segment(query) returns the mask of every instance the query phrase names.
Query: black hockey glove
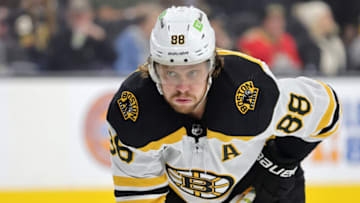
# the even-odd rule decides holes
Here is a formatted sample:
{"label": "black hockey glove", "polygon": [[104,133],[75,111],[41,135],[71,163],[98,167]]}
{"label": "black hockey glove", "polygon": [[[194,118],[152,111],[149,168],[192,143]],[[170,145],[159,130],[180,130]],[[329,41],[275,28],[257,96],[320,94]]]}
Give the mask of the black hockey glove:
{"label": "black hockey glove", "polygon": [[258,157],[256,162],[251,170],[254,170],[256,175],[254,184],[256,193],[255,203],[274,203],[285,197],[295,186],[296,179],[295,176],[304,175],[301,169],[299,160],[286,158],[280,152],[277,147],[275,140],[269,140],[264,147],[262,151]]}

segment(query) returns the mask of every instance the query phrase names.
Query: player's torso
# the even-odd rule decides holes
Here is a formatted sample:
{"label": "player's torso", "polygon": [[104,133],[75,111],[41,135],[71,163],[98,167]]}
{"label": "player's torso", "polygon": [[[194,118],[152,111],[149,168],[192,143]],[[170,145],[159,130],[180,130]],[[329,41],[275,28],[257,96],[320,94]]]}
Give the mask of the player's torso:
{"label": "player's torso", "polygon": [[[267,138],[272,135],[268,129],[279,94],[275,81],[265,72],[261,63],[252,59],[224,52],[225,68],[218,77],[213,79],[213,83],[208,94],[205,111],[202,119],[198,121],[187,116],[176,113],[158,93],[155,85],[149,78],[141,79],[138,73],[133,74],[118,92],[113,101],[120,108],[115,107],[109,111],[116,111],[107,119],[112,121],[111,125],[118,130],[118,139],[125,145],[152,156],[158,157],[163,160],[164,169],[167,174],[169,184],[176,193],[188,202],[220,202],[226,198],[234,187],[245,174],[255,161]],[[119,120],[119,116],[125,118]]]}
{"label": "player's torso", "polygon": [[[171,136],[182,136],[181,140],[175,143],[163,145],[163,148],[159,152],[164,161],[166,171],[170,187],[181,197],[188,202],[219,202],[225,200],[235,186],[243,177],[255,161],[263,146],[265,141],[268,136],[266,134],[255,136],[229,136],[207,129],[203,129],[198,126],[194,125],[192,129],[181,128]],[[195,133],[201,131],[206,135],[196,140],[192,135],[188,135],[191,129]]]}

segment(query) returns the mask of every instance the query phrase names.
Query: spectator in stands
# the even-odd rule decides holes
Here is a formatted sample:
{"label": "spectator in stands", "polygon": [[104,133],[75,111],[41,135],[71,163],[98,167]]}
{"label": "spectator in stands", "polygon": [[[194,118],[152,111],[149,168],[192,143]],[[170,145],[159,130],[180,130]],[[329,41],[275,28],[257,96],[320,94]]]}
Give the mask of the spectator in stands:
{"label": "spectator in stands", "polygon": [[269,4],[265,9],[265,10],[261,26],[252,28],[246,32],[238,39],[237,48],[241,51],[260,59],[266,62],[275,73],[284,74],[296,74],[300,72],[302,68],[302,63],[298,54],[296,44],[292,36],[284,30],[286,22],[284,10],[282,6],[278,4]]}
{"label": "spectator in stands", "polygon": [[17,73],[21,69],[25,69],[24,66],[34,67],[33,63],[28,63],[30,60],[24,48],[20,46],[18,42],[10,32],[10,24],[9,20],[10,10],[9,8],[4,6],[0,6],[0,74],[12,74]]}
{"label": "spectator in stands", "polygon": [[12,10],[8,20],[11,22],[10,31],[12,36],[14,36],[20,46],[25,50],[28,57],[27,64],[24,64],[23,67],[12,67],[18,69],[15,71],[26,71],[26,69],[37,69],[43,65],[48,46],[49,38],[55,33],[56,29],[56,17],[55,0],[21,0],[19,8]]}
{"label": "spectator in stands", "polygon": [[0,74],[7,72],[8,67],[7,54],[7,46],[8,48],[7,41],[8,25],[6,21],[8,13],[8,9],[5,7],[0,7]]}
{"label": "spectator in stands", "polygon": [[55,36],[51,39],[45,71],[81,71],[110,69],[115,58],[115,54],[109,42],[107,41],[106,34],[103,28],[98,25],[94,22],[94,17],[92,8],[90,4],[87,0],[73,0],[69,2],[67,14],[67,27],[63,29]]}
{"label": "spectator in stands", "polygon": [[117,20],[127,18],[127,19],[135,17],[138,15],[135,11],[137,7],[137,5],[144,3],[157,3],[161,0],[150,0],[152,1],[146,0],[89,0],[97,11],[97,13],[98,17],[104,20],[117,21]]}
{"label": "spectator in stands", "polygon": [[287,22],[288,22],[287,27],[288,32],[293,36],[296,42],[297,47],[299,55],[303,64],[303,74],[307,75],[311,75],[319,73],[318,72],[320,61],[320,49],[316,44],[312,37],[311,37],[309,32],[307,28],[301,23],[300,23],[298,19],[292,15],[288,15]]}
{"label": "spectator in stands", "polygon": [[[111,41],[114,41],[123,30],[129,25],[136,24],[142,17],[142,12],[138,10],[139,6],[138,5],[150,1],[146,0],[91,0],[92,5],[93,5],[96,16],[96,22],[103,27],[107,34],[107,38]],[[151,0],[151,4],[156,2],[159,0]]]}
{"label": "spectator in stands", "polygon": [[139,64],[143,64],[149,54],[149,42],[151,31],[160,13],[163,9],[160,5],[151,3],[142,3],[137,5],[138,15],[142,15],[142,20],[138,24],[130,25],[116,38],[115,43],[115,49],[117,54],[117,58],[114,64],[114,68],[116,72],[122,75],[126,75],[136,70]]}
{"label": "spectator in stands", "polygon": [[209,16],[210,23],[214,30],[216,38],[214,39],[216,39],[215,43],[217,47],[220,47],[226,49],[233,49],[233,43],[229,34],[226,28],[225,23],[225,18],[224,18],[221,16],[215,16],[211,18]]}
{"label": "spectator in stands", "polygon": [[360,15],[359,18],[359,22],[357,26],[356,27],[355,32],[356,34],[354,38],[351,42],[348,47],[349,65],[349,70],[351,70],[359,72],[360,70]]}
{"label": "spectator in stands", "polygon": [[300,3],[294,7],[294,14],[297,18],[308,30],[312,39],[313,39],[315,43],[320,49],[320,59],[319,70],[320,74],[331,76],[331,75],[335,75],[344,70],[346,65],[346,56],[345,49],[343,43],[340,38],[338,32],[338,27],[336,23],[333,18],[331,9],[326,3],[319,1],[314,1],[312,2]]}

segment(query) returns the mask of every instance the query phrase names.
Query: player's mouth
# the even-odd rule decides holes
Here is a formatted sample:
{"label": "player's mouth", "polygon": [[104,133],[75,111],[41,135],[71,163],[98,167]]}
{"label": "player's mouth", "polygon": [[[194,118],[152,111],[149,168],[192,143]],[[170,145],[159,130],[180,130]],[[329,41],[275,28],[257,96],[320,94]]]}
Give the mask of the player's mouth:
{"label": "player's mouth", "polygon": [[178,104],[188,104],[192,102],[192,99],[190,98],[180,97],[178,97],[173,100]]}

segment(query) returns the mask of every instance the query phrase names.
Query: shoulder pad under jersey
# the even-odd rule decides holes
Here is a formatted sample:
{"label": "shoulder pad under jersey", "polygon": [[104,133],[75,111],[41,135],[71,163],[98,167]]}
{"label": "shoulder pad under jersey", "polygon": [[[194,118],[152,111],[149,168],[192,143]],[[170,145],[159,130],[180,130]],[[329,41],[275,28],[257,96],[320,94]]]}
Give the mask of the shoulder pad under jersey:
{"label": "shoulder pad under jersey", "polygon": [[141,72],[137,71],[130,75],[122,84],[120,88],[113,98],[109,106],[107,117],[108,121],[115,130],[123,144],[137,148],[142,147],[153,141],[158,140],[170,134],[181,127],[181,119],[178,114],[175,113],[158,92],[155,83],[149,78],[145,78],[141,76]]}
{"label": "shoulder pad under jersey", "polygon": [[218,54],[224,58],[224,68],[218,77],[214,79],[209,95],[207,106],[207,122],[210,129],[229,135],[257,135],[264,131],[269,126],[279,95],[279,90],[274,77],[264,62],[254,58],[238,52],[223,50],[217,50]]}

